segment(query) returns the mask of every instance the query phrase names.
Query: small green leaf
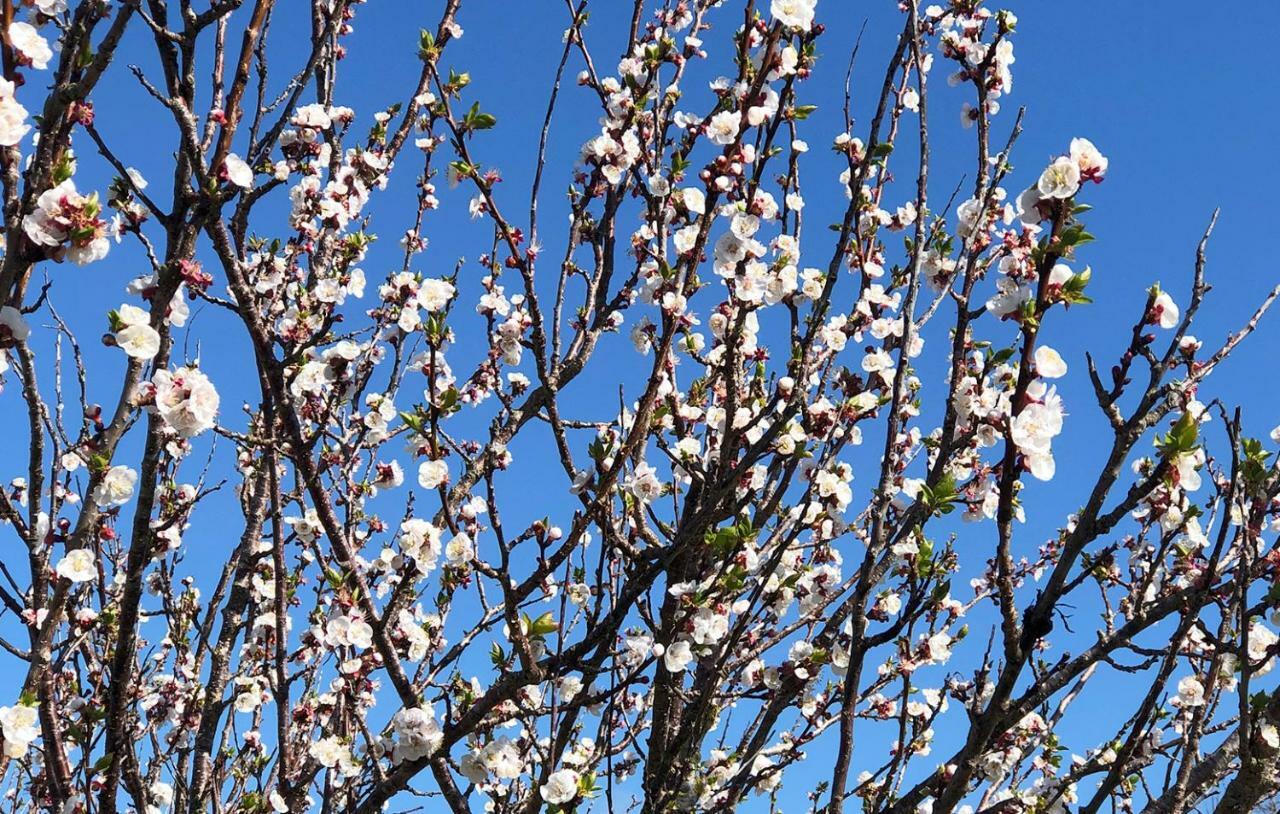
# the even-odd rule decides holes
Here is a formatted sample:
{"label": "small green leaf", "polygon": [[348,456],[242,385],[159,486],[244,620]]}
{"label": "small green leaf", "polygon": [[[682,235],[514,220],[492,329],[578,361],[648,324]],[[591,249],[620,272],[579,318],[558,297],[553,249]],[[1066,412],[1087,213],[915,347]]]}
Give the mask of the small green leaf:
{"label": "small green leaf", "polygon": [[426,61],[434,59],[438,54],[436,47],[434,35],[430,31],[423,29],[420,33],[420,42],[418,54],[421,60]]}
{"label": "small green leaf", "polygon": [[557,631],[559,627],[552,612],[549,611],[544,613],[537,618],[528,622],[528,630],[530,634],[536,637],[542,637]]}

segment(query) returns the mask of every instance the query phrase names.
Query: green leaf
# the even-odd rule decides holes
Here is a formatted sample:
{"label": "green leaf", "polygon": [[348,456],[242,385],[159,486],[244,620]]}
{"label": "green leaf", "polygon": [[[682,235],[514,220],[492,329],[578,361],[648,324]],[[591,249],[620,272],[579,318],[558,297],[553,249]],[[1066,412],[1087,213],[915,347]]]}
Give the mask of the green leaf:
{"label": "green leaf", "polygon": [[954,508],[950,505],[958,498],[956,491],[956,482],[952,475],[946,474],[931,488],[927,486],[922,486],[922,494],[928,494],[928,504],[935,512],[948,513]]}
{"label": "green leaf", "polygon": [[468,72],[459,73],[451,68],[449,74],[449,79],[447,84],[452,91],[458,91],[470,84],[471,79]]}
{"label": "green leaf", "polygon": [[415,414],[401,411],[399,415],[406,425],[419,434],[423,434],[423,422],[421,418]]}
{"label": "green leaf", "polygon": [[463,124],[465,129],[470,130],[486,130],[492,128],[496,123],[496,117],[490,114],[482,112],[479,107],[479,103],[475,102],[464,117]]}
{"label": "green leaf", "polygon": [[548,611],[528,623],[528,628],[531,635],[539,637],[544,636],[557,631],[559,627],[552,612]]}
{"label": "green leaf", "polygon": [[1188,412],[1184,412],[1167,435],[1157,438],[1157,446],[1165,456],[1171,458],[1192,452],[1198,447],[1198,428],[1199,422]]}
{"label": "green leaf", "polygon": [[725,556],[737,549],[739,541],[739,535],[736,527],[731,526],[727,528],[708,530],[706,534],[706,542],[718,555]]}
{"label": "green leaf", "polygon": [[1087,268],[1081,272],[1072,276],[1063,285],[1061,291],[1061,299],[1069,306],[1074,304],[1089,303],[1093,301],[1083,293],[1091,278],[1091,270]]}
{"label": "green leaf", "polygon": [[438,54],[436,47],[434,35],[430,31],[423,29],[420,33],[420,42],[418,54],[421,60],[426,61],[434,59]]}
{"label": "green leaf", "polygon": [[53,169],[53,179],[55,184],[59,184],[69,179],[73,176],[75,168],[75,163],[73,158],[65,152]]}
{"label": "green leaf", "polygon": [[76,63],[77,67],[81,69],[88,68],[92,63],[95,57],[94,52],[90,46],[88,38],[86,38],[77,54],[77,59]]}
{"label": "green leaf", "polygon": [[1094,241],[1094,236],[1087,232],[1081,224],[1072,224],[1064,229],[1059,236],[1059,244],[1066,252],[1078,246],[1085,245]]}

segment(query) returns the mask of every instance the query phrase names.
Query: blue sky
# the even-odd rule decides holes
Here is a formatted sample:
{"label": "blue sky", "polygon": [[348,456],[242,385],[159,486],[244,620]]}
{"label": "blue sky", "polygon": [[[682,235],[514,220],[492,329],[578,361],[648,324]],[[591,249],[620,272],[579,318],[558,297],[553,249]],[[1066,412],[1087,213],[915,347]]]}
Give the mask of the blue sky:
{"label": "blue sky", "polygon": [[[1271,157],[1278,135],[1271,30],[1182,0],[1159,4],[1096,2],[1010,4],[1019,17],[1013,89],[993,127],[993,140],[1001,143],[1020,105],[1028,106],[1009,189],[1024,187],[1075,136],[1089,137],[1111,161],[1106,183],[1088,190],[1088,227],[1097,238],[1077,262],[1093,267],[1092,306],[1053,317],[1042,336],[1074,367],[1062,390],[1070,417],[1058,449],[1059,474],[1053,485],[1031,483],[1023,498],[1041,513],[1019,532],[1019,551],[1031,552],[1083,499],[1103,453],[1102,423],[1082,370],[1085,350],[1109,365],[1151,284],[1158,281],[1185,305],[1195,245],[1214,207],[1223,209],[1209,252],[1210,295],[1195,334],[1212,346],[1241,324],[1278,278],[1271,239],[1273,193],[1280,185],[1280,167]],[[467,96],[498,116],[498,126],[474,142],[478,159],[503,171],[498,197],[516,214],[526,210],[535,150],[568,13],[557,0],[465,0],[458,20],[467,33],[449,48],[443,62],[473,76]],[[837,219],[845,203],[826,144],[840,131],[841,82],[849,50],[865,17],[867,24],[854,85],[855,134],[865,135],[870,101],[901,24],[893,2],[820,1],[817,19],[827,26],[815,75],[801,91],[801,101],[819,105],[800,133],[814,147],[805,182],[809,224],[805,265],[824,265],[831,249],[822,223]],[[375,0],[359,8],[338,87],[337,102],[356,108],[362,129],[373,112],[404,98],[417,76],[417,29],[436,25],[440,1]],[[154,71],[153,44],[136,26],[95,99],[99,128],[124,162],[140,169],[163,205],[169,193],[163,178],[175,143],[166,115],[139,87],[123,63]],[[137,251],[126,244],[88,269],[49,265],[53,301],[84,342],[90,365],[90,400],[114,404],[123,355],[96,344],[108,309],[125,300],[123,285],[147,269]],[[546,255],[557,257],[563,245],[563,191],[581,143],[598,129],[595,96],[571,83],[581,61],[572,58],[553,125],[540,219]],[[1272,319],[1213,377],[1205,393],[1245,405],[1247,431],[1262,436],[1279,422],[1276,354],[1280,331]],[[257,386],[245,363],[248,346],[227,316],[194,305],[189,347],[223,394],[223,421],[242,428],[239,403],[254,400]],[[931,197],[943,201],[964,177],[972,184],[973,134],[959,124],[963,91],[944,87],[945,65],[939,63],[931,84],[930,115],[934,140]],[[429,215],[425,232],[431,243],[414,268],[429,274],[448,274],[458,257],[473,259],[488,248],[487,229],[467,216],[468,192],[441,184],[442,210]],[[538,458],[548,451],[545,437],[518,444],[516,472],[506,482],[504,518],[509,525],[547,514],[565,522],[570,506],[558,481],[539,480],[559,469]],[[398,261],[397,238],[411,220],[413,162],[407,153],[388,190],[374,197],[372,230],[381,236],[364,265],[373,284]],[[235,505],[225,492],[196,515],[184,568],[194,574],[221,560],[239,527],[218,523],[218,513]],[[623,335],[607,342],[600,352],[623,362],[583,378],[565,399],[596,415],[616,403],[619,371],[633,371],[631,346]],[[705,83],[730,65],[728,37],[739,12],[725,7],[710,17],[715,28],[703,35],[712,58],[684,83],[687,106],[700,110],[710,96]],[[586,34],[602,74],[614,68],[630,16],[630,2],[599,0]],[[301,18],[282,15],[273,26],[272,64],[281,76],[297,59]],[[11,382],[0,399],[0,450],[22,447],[21,406]],[[103,191],[112,174],[82,138],[78,186]],[[991,527],[965,527],[975,540],[966,554],[979,563],[990,549]],[[802,793],[806,777],[826,777],[826,763],[815,756],[787,786]],[[0,479],[20,475],[14,455],[0,456]],[[280,219],[258,221],[258,234],[284,234]],[[1089,736],[1097,723],[1083,716],[1067,734]],[[906,201],[912,181],[905,164],[895,204]],[[865,487],[873,480],[869,445],[858,483]],[[224,443],[213,476],[226,476],[228,449]],[[951,732],[939,732],[938,756],[948,752]],[[0,556],[17,558],[11,539],[4,539]],[[118,460],[138,459],[136,438]],[[475,265],[462,287],[475,297]],[[1102,682],[1101,691],[1123,693],[1126,687]],[[458,355],[469,358],[465,331]]]}

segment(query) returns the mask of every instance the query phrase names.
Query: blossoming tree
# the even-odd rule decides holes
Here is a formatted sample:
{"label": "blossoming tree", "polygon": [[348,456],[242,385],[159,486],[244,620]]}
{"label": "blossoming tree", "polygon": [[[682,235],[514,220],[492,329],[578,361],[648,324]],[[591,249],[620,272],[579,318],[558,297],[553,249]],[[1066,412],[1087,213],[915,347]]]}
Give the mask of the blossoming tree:
{"label": "blossoming tree", "polygon": [[[1011,88],[1016,17],[973,0],[882,8],[901,29],[872,98],[846,103],[844,133],[808,132],[805,89],[824,80],[815,0],[637,0],[620,60],[591,47],[588,0],[572,0],[528,195],[506,188],[485,132],[502,125],[453,59],[469,0],[423,4],[420,66],[388,109],[356,109],[364,95],[339,83],[354,15],[390,13],[392,3],[152,0],[4,0],[0,126],[5,250],[0,271],[0,397],[16,420],[2,426],[0,776],[8,812],[380,812],[388,805],[460,811],[725,811],[788,799],[819,811],[1045,812],[1248,810],[1280,789],[1280,693],[1276,687],[1280,480],[1271,440],[1246,437],[1239,411],[1212,396],[1208,378],[1260,322],[1271,298],[1218,345],[1191,334],[1207,294],[1205,232],[1181,303],[1156,284],[1132,308],[1131,340],[1069,364],[1053,335],[1088,318],[1089,193],[1108,175],[1108,159],[1087,139],[1066,134],[1048,166],[1013,169],[1021,116],[999,108]],[[1069,485],[1082,502],[1048,539],[1030,537],[1036,482],[1051,480],[1067,410],[1055,384],[1068,375],[1087,381],[1108,431],[1086,452],[1093,478]],[[109,82],[140,85],[162,115],[173,151],[162,178],[129,167],[131,151],[100,131],[93,99]],[[971,173],[951,201],[930,180],[930,90],[942,75],[971,94],[962,114],[976,145]],[[567,179],[567,229],[546,226],[549,135],[570,93],[601,122]],[[57,305],[76,296],[68,264],[112,270],[113,239],[139,249],[151,268],[125,275],[93,323],[65,320]],[[446,177],[488,235],[471,260],[445,264],[426,247]],[[829,232],[805,221],[806,137],[836,151],[846,203]],[[194,307],[213,319],[252,396],[237,410],[187,340]],[[1139,692],[1104,716],[1076,702],[1095,681],[1129,681]],[[416,209],[377,207],[391,176],[416,185]],[[376,229],[402,234],[394,266],[368,263]],[[1090,722],[1093,742],[1067,746],[1057,732],[1073,717]],[[714,58],[723,77],[698,91],[685,73]],[[77,171],[96,161],[117,177],[92,192]],[[295,38],[286,68],[266,42],[279,29]],[[542,517],[508,507],[514,491],[535,492]],[[202,524],[218,531],[189,551]]]}

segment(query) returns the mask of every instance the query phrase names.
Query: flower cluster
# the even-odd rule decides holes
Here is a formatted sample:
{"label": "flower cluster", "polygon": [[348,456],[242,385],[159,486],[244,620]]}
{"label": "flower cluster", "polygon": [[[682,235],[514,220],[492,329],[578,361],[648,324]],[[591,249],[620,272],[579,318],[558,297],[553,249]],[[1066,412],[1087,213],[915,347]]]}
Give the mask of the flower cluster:
{"label": "flower cluster", "polygon": [[[109,234],[138,244],[145,263],[108,319],[106,366],[81,349],[58,313],[55,343],[31,340],[59,281],[34,298],[19,280],[0,312],[0,374],[17,365],[32,451],[0,491],[0,522],[16,533],[33,578],[16,601],[33,638],[28,693],[0,715],[14,796],[67,811],[117,798],[153,814],[172,806],[251,812],[381,810],[433,778],[455,809],[576,811],[635,792],[652,811],[733,811],[757,794],[779,806],[799,799],[788,770],[816,754],[829,776],[807,786],[814,809],[857,797],[868,811],[952,811],[981,798],[982,807],[1061,814],[1070,806],[1133,808],[1202,737],[1237,730],[1261,759],[1280,749],[1271,679],[1280,651],[1280,550],[1263,539],[1280,529],[1274,455],[1222,412],[1203,382],[1262,316],[1215,351],[1189,332],[1208,285],[1146,287],[1108,379],[1101,337],[1085,363],[1068,333],[1090,296],[1088,199],[1109,161],[1088,139],[1074,138],[1043,167],[1016,170],[992,119],[1013,87],[1015,17],[970,0],[900,9],[903,34],[870,98],[852,94],[844,121],[806,102],[825,32],[816,0],[739,4],[672,0],[634,21],[624,54],[612,65],[591,56],[581,14],[570,15],[561,65],[594,115],[552,220],[538,197],[516,216],[479,87],[442,57],[462,35],[453,2],[417,42],[423,73],[404,103],[366,114],[335,104],[347,92],[337,76],[359,3],[318,4],[312,57],[281,97],[249,102],[268,82],[266,23],[243,32],[245,63],[227,52],[237,18],[218,4],[191,19],[180,37],[208,44],[231,85],[164,104],[180,131],[177,194],[165,213],[95,125],[87,96],[56,121],[33,120],[0,80],[0,146],[16,147],[34,126],[55,167],[30,167],[15,223],[26,262],[100,259]],[[91,58],[90,17],[58,0],[28,0],[29,15],[6,32],[16,67],[39,69],[55,57],[39,28],[61,32],[60,59]],[[1153,678],[1152,701],[1099,737],[1056,729],[1093,677],[1115,667]],[[937,109],[963,91],[962,121],[977,128],[977,165],[953,207],[937,199],[927,140]],[[73,184],[75,127],[86,128],[113,169],[111,226]],[[481,249],[445,266],[427,238],[438,212],[456,207],[459,240],[479,233]],[[390,225],[372,203],[407,165],[416,197]],[[1103,597],[1082,651],[1061,618],[1086,589]],[[1044,541],[1043,481],[1082,507]],[[1102,413],[1103,455],[1083,440],[1091,391]],[[99,397],[101,369],[123,369],[124,388]],[[83,388],[78,409],[60,398],[72,364]],[[250,365],[236,382],[221,355],[246,349]],[[953,93],[930,83],[936,60],[947,61]],[[539,142],[537,183],[561,151]],[[727,53],[722,76],[694,62]],[[55,376],[34,376],[51,343]],[[177,44],[156,36],[163,66]]]}
{"label": "flower cluster", "polygon": [[30,745],[39,735],[38,710],[37,705],[20,703],[10,707],[0,707],[0,733],[3,737],[2,749],[7,758],[15,759],[24,757]]}
{"label": "flower cluster", "polygon": [[145,394],[146,399],[170,428],[183,438],[194,437],[214,426],[220,401],[218,393],[206,375],[196,367],[181,367],[173,371],[161,370],[155,373]]}
{"label": "flower cluster", "polygon": [[35,209],[23,218],[22,224],[25,234],[36,245],[46,247],[56,260],[64,256],[77,265],[85,265],[105,257],[109,249],[107,222],[101,218],[101,206],[96,193],[86,196],[77,192],[73,181],[69,178],[42,193],[36,201]]}

